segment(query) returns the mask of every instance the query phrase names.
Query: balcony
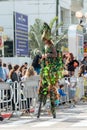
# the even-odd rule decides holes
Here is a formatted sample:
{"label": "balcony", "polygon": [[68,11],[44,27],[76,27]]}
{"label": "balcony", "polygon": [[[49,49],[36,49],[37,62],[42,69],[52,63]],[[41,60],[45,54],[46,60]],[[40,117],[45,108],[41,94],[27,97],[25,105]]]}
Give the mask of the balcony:
{"label": "balcony", "polygon": [[71,0],[71,10],[73,11],[77,11],[82,9],[83,8],[83,4],[84,0]]}

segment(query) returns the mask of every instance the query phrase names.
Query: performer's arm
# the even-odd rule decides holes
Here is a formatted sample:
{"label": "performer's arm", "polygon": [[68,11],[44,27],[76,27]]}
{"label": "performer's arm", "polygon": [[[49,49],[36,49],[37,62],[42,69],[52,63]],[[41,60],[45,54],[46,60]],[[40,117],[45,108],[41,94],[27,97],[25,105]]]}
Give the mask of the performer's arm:
{"label": "performer's arm", "polygon": [[53,46],[51,47],[52,53],[47,53],[47,57],[53,57],[53,58],[57,57],[57,52],[55,47]]}

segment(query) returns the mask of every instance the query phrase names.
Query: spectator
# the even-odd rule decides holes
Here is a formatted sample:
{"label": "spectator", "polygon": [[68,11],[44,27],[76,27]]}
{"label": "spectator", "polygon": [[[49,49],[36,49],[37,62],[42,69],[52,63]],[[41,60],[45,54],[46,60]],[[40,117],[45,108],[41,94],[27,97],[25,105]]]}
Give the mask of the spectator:
{"label": "spectator", "polygon": [[39,50],[33,60],[32,65],[37,73],[38,74],[40,74],[41,64],[40,65],[41,58],[41,54],[39,52]]}
{"label": "spectator", "polygon": [[66,69],[68,70],[69,74],[69,76],[73,76],[76,68],[77,67],[79,66],[79,62],[75,59],[74,58],[73,54],[71,53],[69,53],[68,57],[67,57],[65,65],[66,65]]}
{"label": "spectator", "polygon": [[57,107],[60,103],[60,98],[61,96],[64,97],[66,96],[66,94],[63,89],[64,87],[64,85],[62,84],[57,85],[59,86],[58,91],[59,96],[59,100],[56,100],[55,103]]}
{"label": "spectator", "polygon": [[[27,70],[25,74],[22,78],[22,81],[25,81],[31,77],[35,75],[37,75],[37,74],[34,70],[33,66],[30,66]],[[26,95],[27,97],[27,108],[26,112],[30,112],[30,106],[32,99],[32,97],[30,97],[30,95]],[[32,96],[32,92],[31,95],[31,96]],[[23,84],[22,85],[23,87]],[[26,87],[26,86],[25,85],[25,87]],[[28,90],[27,89],[27,91],[28,91]]]}
{"label": "spectator", "polygon": [[87,66],[85,66],[85,68],[84,77],[87,78]]}
{"label": "spectator", "polygon": [[[13,82],[17,81],[18,82],[21,80],[19,70],[19,65],[16,64],[13,68],[14,69],[10,70],[9,75],[9,79],[11,80],[10,83],[12,81]],[[15,103],[13,99],[12,100],[12,110],[15,110]],[[15,96],[14,97],[17,102],[17,91],[15,91]],[[16,83],[15,85],[17,85]],[[18,105],[18,104],[17,103],[17,105]]]}
{"label": "spectator", "polygon": [[63,91],[64,85],[62,83],[60,86],[59,84],[58,92],[60,96],[66,96],[66,93],[64,93],[64,89]]}
{"label": "spectator", "polygon": [[66,61],[66,58],[67,60],[66,54],[63,54],[62,59],[63,57],[63,62],[65,65]]}
{"label": "spectator", "polygon": [[22,65],[19,70],[20,71],[20,75],[21,79],[25,74],[27,69],[28,68],[24,66],[26,65]]}
{"label": "spectator", "polygon": [[87,56],[85,57],[84,58],[81,62],[83,64],[86,66],[87,66]]}
{"label": "spectator", "polygon": [[20,82],[18,81],[21,81],[19,70],[19,65],[15,65],[11,71],[10,70],[9,77],[12,81],[12,82],[16,81]]}
{"label": "spectator", "polygon": [[26,70],[28,67],[28,63],[26,62],[24,64]]}
{"label": "spectator", "polygon": [[6,72],[4,68],[2,66],[2,60],[0,58],[0,81],[5,81],[6,79]]}
{"label": "spectator", "polygon": [[81,65],[80,65],[78,73],[78,76],[81,77],[84,75],[85,71],[85,65],[83,64]]}
{"label": "spectator", "polygon": [[7,67],[6,63],[3,63],[3,67],[5,71],[5,81],[7,81],[8,77],[9,71]]}
{"label": "spectator", "polygon": [[33,76],[37,74],[34,69],[33,66],[30,66],[26,71],[25,75],[22,77],[22,80],[25,80],[32,76]]}
{"label": "spectator", "polygon": [[8,70],[10,71],[12,68],[12,64],[8,64]]}

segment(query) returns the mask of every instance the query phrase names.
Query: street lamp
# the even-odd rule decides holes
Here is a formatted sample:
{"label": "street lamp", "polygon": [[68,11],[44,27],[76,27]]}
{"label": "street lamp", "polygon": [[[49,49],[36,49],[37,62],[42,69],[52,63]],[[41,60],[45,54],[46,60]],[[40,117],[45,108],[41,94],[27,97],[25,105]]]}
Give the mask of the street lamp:
{"label": "street lamp", "polygon": [[80,25],[83,21],[83,16],[82,12],[78,11],[76,13],[76,17],[78,18],[79,22]]}
{"label": "street lamp", "polygon": [[79,20],[80,25],[84,20],[85,18],[85,22],[87,25],[87,13],[83,14],[81,11],[77,11],[76,14],[76,16]]}
{"label": "street lamp", "polygon": [[82,12],[77,11],[76,13],[76,17],[80,19],[84,16],[83,15]]}
{"label": "street lamp", "polygon": [[87,11],[84,15],[81,11],[77,11],[76,14],[77,19],[78,17],[79,23],[83,28],[83,32],[86,33],[87,31]]}

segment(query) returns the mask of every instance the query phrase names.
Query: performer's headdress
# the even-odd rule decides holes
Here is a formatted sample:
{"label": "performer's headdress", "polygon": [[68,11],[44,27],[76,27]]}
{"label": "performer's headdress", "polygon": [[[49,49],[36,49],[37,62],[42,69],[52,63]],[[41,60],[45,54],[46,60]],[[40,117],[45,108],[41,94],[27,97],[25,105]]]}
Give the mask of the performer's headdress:
{"label": "performer's headdress", "polygon": [[41,32],[42,34],[41,39],[43,40],[47,39],[45,40],[51,40],[51,29],[48,24],[44,22]]}

